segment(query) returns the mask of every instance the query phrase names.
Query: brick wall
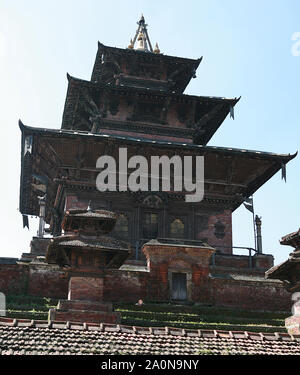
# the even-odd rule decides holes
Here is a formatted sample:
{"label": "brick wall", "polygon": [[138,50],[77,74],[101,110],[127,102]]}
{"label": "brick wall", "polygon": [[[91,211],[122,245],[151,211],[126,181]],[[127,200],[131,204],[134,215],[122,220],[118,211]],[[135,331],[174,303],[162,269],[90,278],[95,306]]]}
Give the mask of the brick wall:
{"label": "brick wall", "polygon": [[106,272],[104,283],[104,300],[113,302],[118,301],[127,301],[136,302],[139,298],[145,299],[147,296],[147,290],[150,290],[147,286],[149,279],[149,273],[147,272],[121,271],[117,270],[110,270]]}
{"label": "brick wall", "polygon": [[[260,282],[256,281],[234,280],[208,277],[206,270],[198,269],[193,271],[192,301],[217,306],[227,306],[245,309],[279,311],[291,311],[291,296],[283,287],[281,283],[265,281]],[[62,271],[37,267],[28,267],[28,265],[0,265],[0,291],[6,293],[26,294],[47,297],[67,299],[68,293],[68,282]],[[165,287],[161,288],[161,281],[156,277],[157,273],[130,271],[111,270],[106,273],[104,281],[104,301],[119,302],[136,302],[140,298],[146,301],[167,301],[169,295],[168,282],[164,283]],[[160,278],[164,273],[159,270]]]}
{"label": "brick wall", "polygon": [[64,271],[54,270],[48,267],[43,267],[14,264],[15,265],[0,264],[0,291],[7,294],[27,294],[37,296],[60,298],[67,298],[68,288],[68,281],[65,277]]}
{"label": "brick wall", "polygon": [[[219,251],[223,253],[232,254],[232,214],[231,210],[224,210],[220,212],[212,214],[209,217],[207,226],[205,229],[198,231],[197,235],[197,239],[206,239],[207,243],[215,248]],[[224,230],[223,234],[217,232],[216,227],[217,223],[222,223]]]}
{"label": "brick wall", "polygon": [[292,305],[290,292],[289,294],[280,283],[246,281],[219,279],[212,279],[203,286],[203,293],[200,293],[199,302],[207,303],[209,300],[212,305],[219,306],[225,306],[236,307],[242,309],[273,311],[290,311]]}
{"label": "brick wall", "polygon": [[[292,305],[291,300],[291,296],[279,282],[233,280],[206,278],[206,271],[200,269],[193,273],[192,301],[217,306],[222,306],[235,307],[241,309],[275,311],[290,311]],[[168,301],[168,296],[165,292],[169,290],[167,284],[166,289],[159,283],[157,279],[151,277],[149,273],[142,272],[120,271],[111,271],[105,278],[104,300],[115,302],[122,301],[137,302],[140,297],[147,302]]]}
{"label": "brick wall", "polygon": [[10,293],[17,294],[23,294],[27,293],[28,279],[28,270],[29,269],[17,264],[7,265],[9,264],[0,264],[0,291],[6,294]]}
{"label": "brick wall", "polygon": [[27,288],[27,293],[30,295],[49,297],[56,298],[67,298],[68,292],[68,280],[65,276],[65,272],[45,266],[27,266],[29,269],[28,273]]}

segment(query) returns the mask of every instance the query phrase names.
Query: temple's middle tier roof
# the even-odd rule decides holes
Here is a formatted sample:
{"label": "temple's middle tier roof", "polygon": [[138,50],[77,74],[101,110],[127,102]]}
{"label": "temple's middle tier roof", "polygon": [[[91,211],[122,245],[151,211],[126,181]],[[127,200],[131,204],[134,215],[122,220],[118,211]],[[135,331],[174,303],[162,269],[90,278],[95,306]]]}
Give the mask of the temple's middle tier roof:
{"label": "temple's middle tier roof", "polygon": [[207,144],[229,113],[233,113],[233,109],[239,98],[212,97],[187,95],[157,91],[143,88],[136,88],[120,85],[96,83],[74,78],[68,75],[69,84],[63,116],[62,129],[87,131],[136,136],[165,140],[182,141],[199,144]]}

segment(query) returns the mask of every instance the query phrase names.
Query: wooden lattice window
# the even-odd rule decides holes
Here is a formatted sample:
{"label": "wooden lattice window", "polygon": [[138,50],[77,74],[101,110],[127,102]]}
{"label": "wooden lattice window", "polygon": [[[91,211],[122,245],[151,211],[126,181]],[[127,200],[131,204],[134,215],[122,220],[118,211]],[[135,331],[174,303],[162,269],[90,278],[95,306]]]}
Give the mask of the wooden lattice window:
{"label": "wooden lattice window", "polygon": [[158,214],[154,213],[146,213],[144,214],[143,227],[143,237],[146,239],[156,239],[158,235]]}

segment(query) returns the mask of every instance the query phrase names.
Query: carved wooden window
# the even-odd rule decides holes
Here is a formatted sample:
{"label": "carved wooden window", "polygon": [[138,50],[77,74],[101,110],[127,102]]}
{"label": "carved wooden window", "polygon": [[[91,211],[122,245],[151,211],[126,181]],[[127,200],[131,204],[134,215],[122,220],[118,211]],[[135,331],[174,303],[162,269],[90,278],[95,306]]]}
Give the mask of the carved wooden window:
{"label": "carved wooden window", "polygon": [[117,220],[114,230],[116,237],[126,240],[129,236],[129,224],[127,216],[124,214],[120,214]]}
{"label": "carved wooden window", "polygon": [[184,238],[185,236],[185,228],[184,223],[182,219],[176,218],[170,224],[170,228],[169,233],[171,238]]}
{"label": "carved wooden window", "polygon": [[154,239],[158,237],[158,214],[156,213],[146,213],[144,214],[143,223],[143,237],[146,239]]}

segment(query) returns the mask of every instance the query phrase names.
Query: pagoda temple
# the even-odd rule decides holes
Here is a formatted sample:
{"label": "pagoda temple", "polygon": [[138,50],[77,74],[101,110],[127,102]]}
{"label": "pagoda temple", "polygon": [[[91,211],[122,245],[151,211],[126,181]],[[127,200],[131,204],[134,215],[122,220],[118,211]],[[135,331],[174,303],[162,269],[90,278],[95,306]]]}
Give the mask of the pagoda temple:
{"label": "pagoda temple", "polygon": [[[273,266],[273,256],[248,248],[249,254],[234,256],[232,238],[232,213],[288,163],[295,155],[211,146],[207,145],[227,116],[234,117],[234,109],[240,98],[230,98],[187,95],[183,92],[194,77],[203,58],[193,59],[170,56],[162,53],[157,44],[152,47],[144,17],[142,15],[135,35],[127,48],[109,47],[99,42],[91,79],[87,81],[67,75],[68,86],[64,110],[60,129],[50,129],[25,125],[19,121],[22,137],[20,199],[20,211],[24,216],[41,216],[41,196],[45,197],[43,214],[41,220],[47,224],[44,231],[55,238],[62,235],[62,225],[66,212],[74,210],[87,210],[90,201],[94,210],[107,210],[118,214],[118,219],[111,235],[118,240],[128,242],[134,250],[129,258],[118,270],[114,269],[104,282],[104,295],[111,301],[121,297],[131,299],[140,297],[151,300],[177,299],[215,303],[219,297],[214,296],[219,281],[223,283],[230,279],[232,283],[230,294],[224,303],[238,304],[237,297],[246,307],[252,304],[259,289],[265,296],[269,296],[269,285],[282,286],[274,281],[264,281],[264,272]],[[102,155],[108,155],[117,160],[121,148],[127,148],[128,158],[139,154],[149,161],[152,156],[204,156],[204,200],[192,203],[185,201],[186,192],[173,190],[155,192],[135,191],[99,191],[95,185],[99,170],[96,166],[97,159]],[[22,255],[24,263],[38,255],[45,255],[49,240],[41,234],[33,240],[31,253]],[[242,280],[249,286],[253,295],[252,302],[235,293],[244,275],[248,276]]]}

